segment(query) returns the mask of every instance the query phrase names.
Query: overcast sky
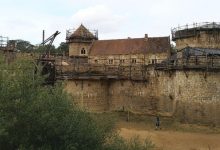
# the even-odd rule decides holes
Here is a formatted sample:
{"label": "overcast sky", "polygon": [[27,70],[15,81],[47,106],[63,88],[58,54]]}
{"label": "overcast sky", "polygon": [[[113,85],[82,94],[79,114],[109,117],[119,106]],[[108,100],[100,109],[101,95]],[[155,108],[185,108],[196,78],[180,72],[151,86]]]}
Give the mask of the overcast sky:
{"label": "overcast sky", "polygon": [[98,29],[99,33],[99,39],[111,39],[133,37],[143,37],[146,32],[150,37],[161,36],[170,36],[170,29],[179,25],[191,24],[195,22],[204,22],[211,21],[220,22],[220,0],[107,0],[31,0],[0,0],[0,35],[7,36],[11,39],[23,39],[29,41],[34,44],[40,43],[42,38],[42,30],[45,29],[47,38],[57,30],[62,32],[55,41],[56,45],[65,40],[66,33],[66,29],[73,28],[77,28],[82,22],[88,29]]}

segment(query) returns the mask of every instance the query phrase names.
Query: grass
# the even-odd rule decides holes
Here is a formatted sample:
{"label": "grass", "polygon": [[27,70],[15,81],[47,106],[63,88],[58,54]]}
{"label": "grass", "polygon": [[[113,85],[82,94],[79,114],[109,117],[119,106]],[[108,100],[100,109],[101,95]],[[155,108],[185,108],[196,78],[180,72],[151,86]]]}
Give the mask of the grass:
{"label": "grass", "polygon": [[125,119],[124,114],[115,112],[116,113],[92,113],[93,118],[96,122],[98,121],[99,123],[97,124],[101,124],[105,126],[110,126],[110,129],[112,126],[116,126],[116,128],[114,128],[116,131],[114,135],[115,136],[110,136],[106,143],[106,147],[105,150],[155,150],[156,147],[152,142],[150,138],[146,138],[143,142],[138,136],[133,137],[129,139],[125,139],[119,135],[117,131],[118,129],[118,124],[120,121],[121,120]]}

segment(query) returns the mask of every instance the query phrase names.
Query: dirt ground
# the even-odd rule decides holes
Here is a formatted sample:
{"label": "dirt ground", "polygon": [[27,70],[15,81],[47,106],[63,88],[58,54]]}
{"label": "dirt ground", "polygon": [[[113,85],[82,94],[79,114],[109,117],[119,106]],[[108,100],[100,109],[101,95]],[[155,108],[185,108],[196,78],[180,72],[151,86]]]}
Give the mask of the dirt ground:
{"label": "dirt ground", "polygon": [[152,128],[146,127],[145,128],[144,124],[138,123],[131,123],[122,122],[118,123],[117,127],[121,136],[128,139],[138,136],[143,141],[147,138],[151,140],[156,146],[159,150],[220,150],[220,134],[216,133],[209,133],[204,132],[205,130],[201,132],[195,131],[197,132],[181,131],[172,131],[171,129],[167,130],[167,129],[156,130]]}

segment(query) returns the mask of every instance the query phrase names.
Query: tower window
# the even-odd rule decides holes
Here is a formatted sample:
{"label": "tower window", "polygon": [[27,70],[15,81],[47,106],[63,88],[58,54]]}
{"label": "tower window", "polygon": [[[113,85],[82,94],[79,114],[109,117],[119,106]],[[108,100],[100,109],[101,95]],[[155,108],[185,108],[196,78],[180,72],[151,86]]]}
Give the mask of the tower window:
{"label": "tower window", "polygon": [[113,59],[109,59],[109,64],[113,64]]}
{"label": "tower window", "polygon": [[134,58],[132,58],[131,62],[132,64],[136,64],[136,59]]}
{"label": "tower window", "polygon": [[86,51],[83,47],[81,50],[81,54],[86,54]]}
{"label": "tower window", "polygon": [[126,61],[124,59],[120,59],[120,64],[124,63]]}
{"label": "tower window", "polygon": [[152,59],[152,64],[156,64],[157,63],[157,59]]}

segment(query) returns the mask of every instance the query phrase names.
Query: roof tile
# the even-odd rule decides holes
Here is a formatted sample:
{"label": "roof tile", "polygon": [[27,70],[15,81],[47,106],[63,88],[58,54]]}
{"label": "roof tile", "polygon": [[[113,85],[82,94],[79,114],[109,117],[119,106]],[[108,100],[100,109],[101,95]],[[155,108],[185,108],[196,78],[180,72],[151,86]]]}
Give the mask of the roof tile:
{"label": "roof tile", "polygon": [[85,38],[96,39],[96,38],[86,27],[81,24],[80,27],[75,30],[75,32],[73,32],[73,34],[69,37],[72,38]]}
{"label": "roof tile", "polygon": [[94,41],[92,46],[90,50],[90,54],[91,56],[98,55],[112,55],[129,54],[133,54],[150,53],[157,53],[168,52],[170,49],[170,42],[169,37],[159,37],[155,38],[142,38],[126,39],[106,40],[102,40]]}

